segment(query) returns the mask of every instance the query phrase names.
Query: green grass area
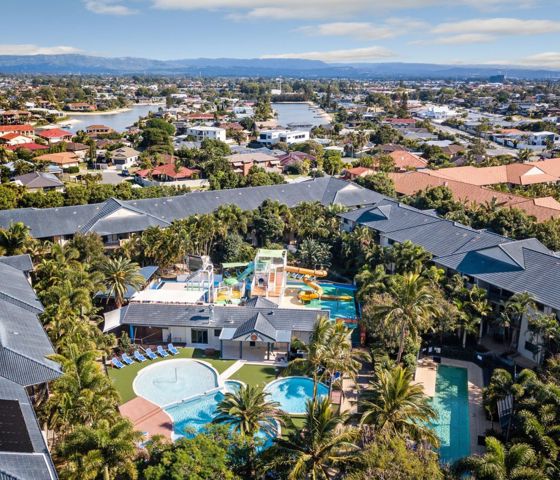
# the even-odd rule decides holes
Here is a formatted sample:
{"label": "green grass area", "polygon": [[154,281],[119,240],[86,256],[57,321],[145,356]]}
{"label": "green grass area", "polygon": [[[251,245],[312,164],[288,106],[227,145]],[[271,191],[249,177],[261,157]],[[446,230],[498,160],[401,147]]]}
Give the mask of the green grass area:
{"label": "green grass area", "polygon": [[247,384],[262,387],[276,378],[276,372],[274,366],[262,365],[244,365],[229,378],[241,381]]}
{"label": "green grass area", "polygon": [[198,358],[210,364],[220,373],[221,373],[234,363],[234,360],[223,360],[212,357],[205,356],[203,351],[189,347],[185,348],[178,348],[180,354],[163,358],[158,358],[154,360],[150,360],[140,363],[137,362],[122,369],[109,368],[108,374],[114,383],[115,387],[119,394],[121,399],[122,404],[136,397],[132,386],[134,379],[139,371],[149,365],[171,359],[184,358]]}

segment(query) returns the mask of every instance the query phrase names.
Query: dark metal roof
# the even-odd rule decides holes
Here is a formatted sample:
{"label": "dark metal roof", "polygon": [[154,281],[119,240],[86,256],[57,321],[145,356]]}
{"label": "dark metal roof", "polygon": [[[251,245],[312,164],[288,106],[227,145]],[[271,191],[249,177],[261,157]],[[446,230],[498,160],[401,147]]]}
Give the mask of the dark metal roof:
{"label": "dark metal roof", "polygon": [[100,204],[41,209],[33,208],[6,210],[0,212],[0,227],[6,227],[15,222],[22,222],[30,227],[32,235],[36,238],[45,238],[64,235],[71,235],[79,231],[97,232],[103,235],[142,231],[153,225],[167,225],[174,220],[185,218],[194,214],[210,213],[222,205],[233,204],[244,210],[252,210],[261,205],[263,201],[268,199],[278,201],[289,206],[294,206],[305,201],[319,201],[326,205],[334,203],[349,206],[359,206],[372,204],[386,197],[375,192],[342,180],[329,177],[323,177],[295,184],[286,184],[215,191],[201,191],[189,193],[181,196],[123,201],[112,199]]}
{"label": "dark metal roof", "polygon": [[314,325],[321,312],[313,309],[259,308],[247,306],[222,306],[171,304],[147,303],[132,302],[125,307],[121,309],[121,324],[160,327],[178,326],[218,328],[237,328],[249,321],[259,314],[276,330],[306,331],[312,331]]}
{"label": "dark metal roof", "polygon": [[6,256],[0,256],[0,263],[3,263],[26,273],[33,271],[33,266],[31,258],[29,254],[22,254],[24,255]]}
{"label": "dark metal roof", "polygon": [[277,330],[267,319],[262,313],[259,312],[245,322],[238,326],[232,338],[235,340],[253,333],[261,335],[275,342],[277,335]]}

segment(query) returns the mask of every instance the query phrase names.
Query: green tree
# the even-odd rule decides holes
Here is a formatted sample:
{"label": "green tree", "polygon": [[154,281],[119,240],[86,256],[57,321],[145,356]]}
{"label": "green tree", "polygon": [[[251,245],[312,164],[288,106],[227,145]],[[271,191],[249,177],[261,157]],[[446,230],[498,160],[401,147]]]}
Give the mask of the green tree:
{"label": "green tree", "polygon": [[316,268],[320,267],[326,269],[330,267],[332,258],[330,246],[325,243],[309,238],[305,238],[299,245],[296,254],[298,261],[302,266],[310,268]]}
{"label": "green tree", "polygon": [[139,273],[139,265],[123,257],[110,258],[107,256],[99,266],[99,270],[102,274],[104,278],[103,282],[107,292],[107,302],[112,296],[118,309],[123,305],[125,299],[125,295],[129,287],[138,289],[144,284],[145,280],[143,276]]}
{"label": "green tree", "polygon": [[363,402],[362,406],[364,410],[361,419],[361,424],[371,426],[374,435],[380,435],[387,439],[398,437],[419,442],[427,442],[435,447],[439,447],[439,441],[435,433],[428,425],[436,419],[437,415],[429,403],[429,399],[423,392],[421,385],[413,383],[412,372],[399,365],[391,369],[379,368],[375,373],[375,378],[371,383],[372,390],[367,392],[371,398]]}
{"label": "green tree", "polygon": [[17,255],[25,253],[30,241],[30,231],[28,227],[21,222],[12,223],[7,229],[0,229],[0,254],[9,256],[13,255]]}
{"label": "green tree", "polygon": [[288,480],[323,479],[342,478],[340,475],[351,462],[355,461],[358,450],[356,442],[358,435],[357,430],[344,426],[348,418],[345,414],[338,414],[333,412],[328,397],[321,400],[308,400],[302,429],[291,430],[286,436],[276,439],[275,445],[266,452],[265,456],[266,465],[286,474]]}

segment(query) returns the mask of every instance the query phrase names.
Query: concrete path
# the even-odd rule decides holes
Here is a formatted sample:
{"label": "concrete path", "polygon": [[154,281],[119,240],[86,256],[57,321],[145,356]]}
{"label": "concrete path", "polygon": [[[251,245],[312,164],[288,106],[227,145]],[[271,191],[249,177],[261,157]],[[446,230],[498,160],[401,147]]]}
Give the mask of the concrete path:
{"label": "concrete path", "polygon": [[172,440],[173,425],[172,420],[168,414],[157,405],[141,397],[137,397],[118,407],[121,414],[132,422],[135,430],[147,433],[147,436],[151,437],[155,435],[162,435],[169,440]]}
{"label": "concrete path", "polygon": [[231,377],[231,376],[241,368],[247,363],[245,360],[238,360],[230,366],[219,375],[220,380],[224,381]]}

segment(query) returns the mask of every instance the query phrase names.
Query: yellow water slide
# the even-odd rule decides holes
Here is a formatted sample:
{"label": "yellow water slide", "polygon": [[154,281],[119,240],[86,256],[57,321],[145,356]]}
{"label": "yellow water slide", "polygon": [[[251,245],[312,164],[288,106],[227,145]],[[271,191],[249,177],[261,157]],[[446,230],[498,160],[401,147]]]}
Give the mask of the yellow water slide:
{"label": "yellow water slide", "polygon": [[292,273],[304,274],[303,282],[313,290],[313,292],[302,290],[298,293],[298,298],[303,302],[308,302],[315,299],[335,300],[342,301],[352,301],[352,296],[346,295],[337,296],[335,295],[324,295],[323,290],[317,282],[313,281],[311,277],[327,277],[327,271],[323,270],[316,270],[290,266],[285,266],[285,271]]}

